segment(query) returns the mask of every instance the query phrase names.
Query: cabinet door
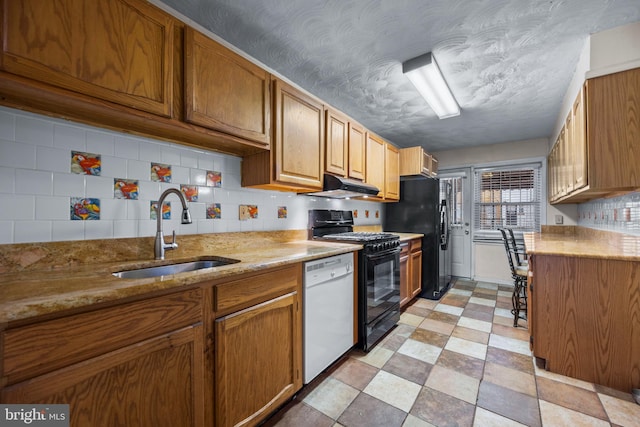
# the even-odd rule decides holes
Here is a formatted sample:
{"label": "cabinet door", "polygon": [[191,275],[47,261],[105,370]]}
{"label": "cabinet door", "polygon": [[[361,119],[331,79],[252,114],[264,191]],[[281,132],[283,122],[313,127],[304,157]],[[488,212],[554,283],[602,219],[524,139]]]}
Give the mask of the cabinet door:
{"label": "cabinet door", "polygon": [[366,133],[364,128],[356,123],[350,122],[349,125],[349,134],[348,141],[349,139],[348,168],[348,177],[363,180],[365,180],[366,165]]}
{"label": "cabinet door", "polygon": [[385,199],[392,200],[399,200],[400,192],[399,167],[399,149],[389,143],[385,143]]}
{"label": "cabinet door", "polygon": [[574,190],[574,164],[575,160],[574,155],[574,135],[573,116],[571,111],[566,119],[565,124],[564,145],[566,165],[565,166],[566,181],[565,183],[566,193],[569,194]]}
{"label": "cabinet door", "polygon": [[171,116],[173,75],[173,36],[174,18],[144,1],[134,0],[22,0],[18,1],[6,0],[2,2],[3,23],[2,34],[2,67],[5,71],[98,98],[164,116]]}
{"label": "cabinet door", "polygon": [[385,144],[383,140],[371,133],[367,133],[366,156],[366,182],[377,187],[380,190],[377,196],[379,197],[383,197],[385,193]]}
{"label": "cabinet door", "polygon": [[204,404],[202,326],[196,325],[150,339],[5,388],[0,393],[2,403],[70,404],[70,425],[75,427],[86,426],[100,427],[125,426],[171,427],[180,426],[204,426],[203,416]]}
{"label": "cabinet door", "polygon": [[275,132],[273,154],[274,179],[279,182],[299,185],[312,189],[321,189],[324,169],[324,108],[322,103],[287,84],[279,80],[275,80],[274,89],[274,96]]}
{"label": "cabinet door", "polygon": [[215,350],[216,426],[221,427],[244,425],[255,425],[292,396],[303,386],[301,373],[302,361],[301,313],[299,309],[299,296],[296,291],[216,320],[215,329]]}
{"label": "cabinet door", "polygon": [[185,32],[185,115],[186,121],[253,141],[267,145],[270,143],[270,74],[266,71],[218,43],[191,28],[186,27]]}
{"label": "cabinet door", "polygon": [[400,280],[400,305],[401,307],[405,305],[410,301],[411,297],[409,288],[410,272],[409,257],[409,253],[408,244],[402,244],[400,256],[399,260]]}
{"label": "cabinet door", "polygon": [[584,100],[584,89],[582,89],[578,95],[573,105],[572,112],[573,132],[572,145],[573,143],[574,181],[574,190],[577,190],[587,185],[587,154],[586,131]]}
{"label": "cabinet door", "polygon": [[410,297],[413,298],[417,296],[421,292],[422,280],[422,255],[421,240],[418,239],[411,242],[410,263],[410,268],[409,287]]}
{"label": "cabinet door", "polygon": [[326,171],[342,176],[346,176],[348,172],[348,157],[349,153],[348,144],[348,121],[346,117],[331,109],[327,109],[326,114],[326,143],[325,147],[326,153],[325,167]]}

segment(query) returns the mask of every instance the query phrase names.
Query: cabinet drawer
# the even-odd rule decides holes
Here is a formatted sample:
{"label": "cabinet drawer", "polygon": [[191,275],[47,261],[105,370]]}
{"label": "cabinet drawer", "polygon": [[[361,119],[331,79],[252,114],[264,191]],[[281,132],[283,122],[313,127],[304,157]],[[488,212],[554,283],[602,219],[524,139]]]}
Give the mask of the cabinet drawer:
{"label": "cabinet drawer", "polygon": [[422,249],[422,239],[415,239],[410,241],[410,251],[413,252],[417,251]]}
{"label": "cabinet drawer", "polygon": [[216,317],[254,305],[295,290],[297,290],[302,281],[302,275],[301,264],[295,265],[282,269],[220,284],[215,287],[215,297],[214,310],[216,313]]}
{"label": "cabinet drawer", "polygon": [[178,328],[196,323],[201,320],[201,309],[202,293],[199,288],[181,293],[169,295],[60,318],[5,331],[2,336],[4,347],[2,355],[3,361],[2,376],[8,378],[10,383],[57,369],[143,340]]}

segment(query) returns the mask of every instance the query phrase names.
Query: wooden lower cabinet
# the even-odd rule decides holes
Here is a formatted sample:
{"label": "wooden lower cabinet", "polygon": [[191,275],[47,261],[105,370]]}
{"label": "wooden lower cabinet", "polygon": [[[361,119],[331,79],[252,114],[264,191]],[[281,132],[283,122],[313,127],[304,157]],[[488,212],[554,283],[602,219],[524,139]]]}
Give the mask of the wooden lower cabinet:
{"label": "wooden lower cabinet", "polygon": [[49,404],[64,403],[70,405],[70,425],[79,427],[86,426],[100,427],[125,426],[203,426],[203,371],[201,337],[202,325],[194,325],[135,344],[19,383],[3,389],[0,400],[4,403],[18,403]]}
{"label": "wooden lower cabinet", "polygon": [[420,293],[422,284],[422,243],[421,239],[413,239],[401,246],[400,263],[400,303],[401,307],[406,305]]}
{"label": "wooden lower cabinet", "polygon": [[2,380],[4,385],[0,392],[0,403],[70,404],[70,425],[75,427],[92,426],[204,426],[207,396],[211,396],[205,386],[204,338],[201,307],[202,295],[199,289],[179,293],[48,320],[5,330],[2,334]]}
{"label": "wooden lower cabinet", "polygon": [[300,315],[297,293],[291,293],[216,320],[215,332],[216,364],[216,426],[255,425],[288,399],[302,386],[301,367],[301,349],[299,345],[300,330],[298,319]]}
{"label": "wooden lower cabinet", "polygon": [[[226,302],[217,306],[230,312],[228,302],[233,301],[236,306],[243,308],[215,320],[215,418],[217,427],[238,426],[253,426],[259,423],[290,398],[302,387],[302,317],[301,306],[302,266],[298,265],[224,284],[216,290],[217,299]],[[241,293],[239,285],[243,282],[249,285],[251,293]],[[255,295],[262,295],[262,301],[256,302]],[[247,300],[255,304],[247,307]],[[281,293],[277,296],[272,296],[273,292]]]}
{"label": "wooden lower cabinet", "polygon": [[401,246],[401,250],[399,262],[400,262],[400,305],[401,307],[405,305],[409,302],[411,298],[409,290],[409,244],[404,242]]}
{"label": "wooden lower cabinet", "polygon": [[409,281],[408,290],[411,299],[415,298],[421,291],[422,287],[422,239],[415,239],[410,242],[409,267]]}
{"label": "wooden lower cabinet", "polygon": [[533,269],[529,291],[530,326],[535,357],[541,360],[549,371],[613,388],[628,393],[634,388],[640,387],[640,283],[640,262],[623,260],[535,254],[529,261]]}

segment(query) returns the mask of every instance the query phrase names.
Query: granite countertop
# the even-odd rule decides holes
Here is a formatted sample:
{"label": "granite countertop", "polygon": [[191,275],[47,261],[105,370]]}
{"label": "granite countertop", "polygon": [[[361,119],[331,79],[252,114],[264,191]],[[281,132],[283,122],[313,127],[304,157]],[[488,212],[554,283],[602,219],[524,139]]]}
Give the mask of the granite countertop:
{"label": "granite countertop", "polygon": [[616,232],[597,230],[576,226],[544,226],[541,233],[524,233],[524,238],[526,250],[529,255],[554,255],[578,257],[611,259],[631,261],[640,261],[640,237]]}
{"label": "granite countertop", "polygon": [[403,242],[415,239],[421,239],[424,235],[425,234],[413,233],[408,233],[389,231],[384,231],[386,232],[394,234],[399,236],[400,237],[400,241]]}
{"label": "granite countertop", "polygon": [[[265,237],[264,233],[225,233],[228,235],[178,236],[177,241],[184,244],[176,250],[167,252],[167,261],[153,261],[153,244],[151,239],[114,239],[102,241],[92,246],[91,242],[62,243],[38,245],[0,245],[0,325],[37,316],[46,315],[99,303],[111,302],[126,298],[194,285],[207,281],[229,278],[245,273],[361,250],[361,245],[312,241],[305,240],[300,234],[293,236],[298,240],[289,240],[281,235]],[[159,265],[165,263],[188,261],[205,256],[217,256],[240,260],[240,262],[224,266],[173,275],[139,279],[123,279],[112,276],[112,272]],[[94,252],[87,250],[83,259],[80,249],[93,248]]]}

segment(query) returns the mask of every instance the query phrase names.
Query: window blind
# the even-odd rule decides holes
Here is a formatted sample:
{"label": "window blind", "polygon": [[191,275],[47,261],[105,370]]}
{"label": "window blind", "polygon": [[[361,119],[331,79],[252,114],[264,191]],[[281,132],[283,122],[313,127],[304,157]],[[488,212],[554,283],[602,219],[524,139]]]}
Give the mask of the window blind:
{"label": "window blind", "polygon": [[504,168],[494,168],[476,169],[474,178],[474,240],[494,240],[499,238],[498,228],[507,227],[519,232],[540,230],[542,202],[541,197],[541,163]]}

